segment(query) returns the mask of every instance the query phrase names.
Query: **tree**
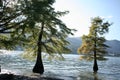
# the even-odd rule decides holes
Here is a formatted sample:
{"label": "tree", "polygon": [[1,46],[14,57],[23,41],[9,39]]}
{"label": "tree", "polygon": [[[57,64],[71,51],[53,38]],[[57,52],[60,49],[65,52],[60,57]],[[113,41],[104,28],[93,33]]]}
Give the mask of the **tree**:
{"label": "tree", "polygon": [[89,59],[94,58],[93,72],[94,70],[95,74],[98,70],[97,59],[103,59],[105,54],[106,52],[107,54],[106,48],[110,47],[106,45],[105,42],[106,40],[103,35],[109,31],[109,26],[111,26],[111,24],[107,22],[103,22],[103,18],[102,20],[100,17],[96,17],[92,19],[90,30],[88,35],[83,35],[82,38],[82,44],[80,48],[78,48],[78,52],[84,54],[85,56],[83,57]]}
{"label": "tree", "polygon": [[[8,25],[9,26],[1,26],[0,33],[4,32],[5,33],[9,33],[9,37],[7,34],[9,41],[13,41],[10,43],[16,43],[14,44],[22,45],[26,50],[27,55],[37,56],[36,64],[35,65],[33,69],[33,72],[43,74],[44,70],[44,68],[42,60],[42,52],[44,52],[49,53],[52,57],[56,54],[60,54],[58,55],[62,56],[61,53],[65,53],[70,51],[66,45],[70,44],[68,43],[70,42],[66,41],[66,37],[70,34],[74,34],[71,32],[75,30],[71,29],[69,29],[59,18],[59,17],[64,15],[68,13],[68,11],[61,12],[59,11],[55,11],[52,5],[55,1],[56,0],[20,0],[16,1],[15,9],[12,7],[15,11],[11,11],[14,12],[15,18],[12,19]],[[9,18],[5,19],[8,20],[8,19]],[[4,20],[3,22],[5,22]],[[3,41],[5,41],[4,39]],[[2,41],[1,43],[3,43]],[[18,14],[20,15],[17,15]],[[6,47],[6,44],[5,45]]]}
{"label": "tree", "polygon": [[65,53],[70,51],[66,45],[70,44],[68,43],[70,42],[66,41],[66,37],[70,34],[72,34],[73,29],[69,29],[59,18],[59,17],[64,15],[69,12],[67,11],[63,12],[57,11],[56,12],[52,6],[52,4],[56,1],[52,0],[33,0],[29,1],[25,0],[25,3],[22,4],[26,4],[26,10],[24,10],[23,14],[25,15],[27,20],[24,25],[22,25],[24,29],[23,33],[24,35],[28,40],[28,42],[26,42],[24,48],[25,46],[27,54],[24,55],[28,55],[37,56],[36,64],[35,65],[33,69],[33,72],[43,74],[44,70],[44,68],[42,60],[42,52],[44,52],[50,54],[53,58],[54,54],[60,54],[58,55],[62,56],[61,53]]}

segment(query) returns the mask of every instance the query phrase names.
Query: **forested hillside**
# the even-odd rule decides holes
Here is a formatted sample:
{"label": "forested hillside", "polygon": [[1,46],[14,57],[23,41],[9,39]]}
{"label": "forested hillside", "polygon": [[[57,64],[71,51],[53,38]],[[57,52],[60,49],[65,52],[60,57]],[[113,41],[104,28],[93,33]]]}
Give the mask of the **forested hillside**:
{"label": "forested hillside", "polygon": [[[114,56],[112,55],[116,56],[120,56],[120,41],[116,40],[107,40],[106,44],[111,47],[107,49],[108,53],[107,55],[109,55]],[[81,38],[79,37],[73,37],[71,38],[67,38],[67,39],[70,43],[69,48],[71,48],[72,52],[70,53],[77,54],[77,52],[78,46],[79,48],[82,42]]]}

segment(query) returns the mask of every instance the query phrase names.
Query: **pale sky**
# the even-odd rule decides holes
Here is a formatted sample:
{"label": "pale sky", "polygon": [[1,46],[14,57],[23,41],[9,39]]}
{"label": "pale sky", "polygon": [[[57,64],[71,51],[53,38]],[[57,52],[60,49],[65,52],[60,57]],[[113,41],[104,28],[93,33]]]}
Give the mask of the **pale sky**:
{"label": "pale sky", "polygon": [[75,33],[74,37],[79,37],[83,35],[84,34],[88,34],[90,25],[91,18],[94,17],[99,16],[105,18],[105,20],[109,21],[110,22],[114,24],[109,28],[109,33],[105,34],[106,39],[110,40],[114,40],[115,39],[120,40],[120,0],[56,0],[56,3],[54,5],[55,9],[60,11],[64,11],[66,10],[70,11],[70,13],[61,18],[64,23],[70,28],[75,28],[73,29],[79,30]]}

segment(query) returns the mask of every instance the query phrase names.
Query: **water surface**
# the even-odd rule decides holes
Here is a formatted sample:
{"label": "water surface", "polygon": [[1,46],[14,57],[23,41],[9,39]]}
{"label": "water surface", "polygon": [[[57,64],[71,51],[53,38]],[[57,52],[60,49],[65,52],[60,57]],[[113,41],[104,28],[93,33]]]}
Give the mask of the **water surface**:
{"label": "water surface", "polygon": [[[57,77],[66,80],[120,80],[120,57],[106,57],[109,59],[106,61],[98,61],[98,63],[99,69],[98,74],[95,75],[92,70],[93,62],[94,61],[89,61],[79,60],[80,55],[67,54],[62,56],[66,57],[64,61],[54,60],[50,61],[46,59],[44,59],[44,63],[45,71],[44,75],[46,76],[53,77]],[[14,51],[4,51],[4,54],[0,54],[0,64],[2,68],[2,72],[11,72],[17,74],[28,75],[32,73],[32,71],[31,71],[35,63],[34,61],[31,61],[24,59],[18,55],[22,52]]]}

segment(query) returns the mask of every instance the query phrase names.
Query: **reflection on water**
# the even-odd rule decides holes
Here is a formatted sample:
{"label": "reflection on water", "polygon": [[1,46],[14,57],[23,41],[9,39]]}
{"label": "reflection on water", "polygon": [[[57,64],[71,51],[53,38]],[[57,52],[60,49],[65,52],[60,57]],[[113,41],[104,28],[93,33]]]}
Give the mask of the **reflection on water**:
{"label": "reflection on water", "polygon": [[[106,61],[98,61],[99,69],[98,74],[94,74],[92,70],[93,62],[88,62],[83,60],[79,60],[79,56],[77,55],[64,55],[65,59],[65,61],[61,61],[57,60],[49,61],[45,59],[44,60],[45,71],[44,76],[55,77],[56,77],[66,80],[119,80],[120,76],[120,58],[118,57],[107,57],[110,59]],[[23,59],[19,56],[16,54],[20,54],[17,52],[10,52],[15,54],[0,54],[0,64],[2,67],[2,72],[7,72],[7,70],[8,70],[13,73],[20,74],[28,75],[32,74],[32,71],[31,71],[34,65],[34,62]],[[6,53],[8,53],[7,51]]]}
{"label": "reflection on water", "polygon": [[98,75],[91,72],[83,72],[82,74],[81,72],[77,78],[77,80],[101,80],[99,79],[98,79]]}
{"label": "reflection on water", "polygon": [[102,78],[100,78],[102,79],[98,78],[98,74],[96,73],[89,72],[85,72],[85,73],[78,75],[80,76],[76,79],[81,80],[104,80]]}
{"label": "reflection on water", "polygon": [[93,75],[94,75],[94,80],[98,80],[98,76],[95,72]]}

